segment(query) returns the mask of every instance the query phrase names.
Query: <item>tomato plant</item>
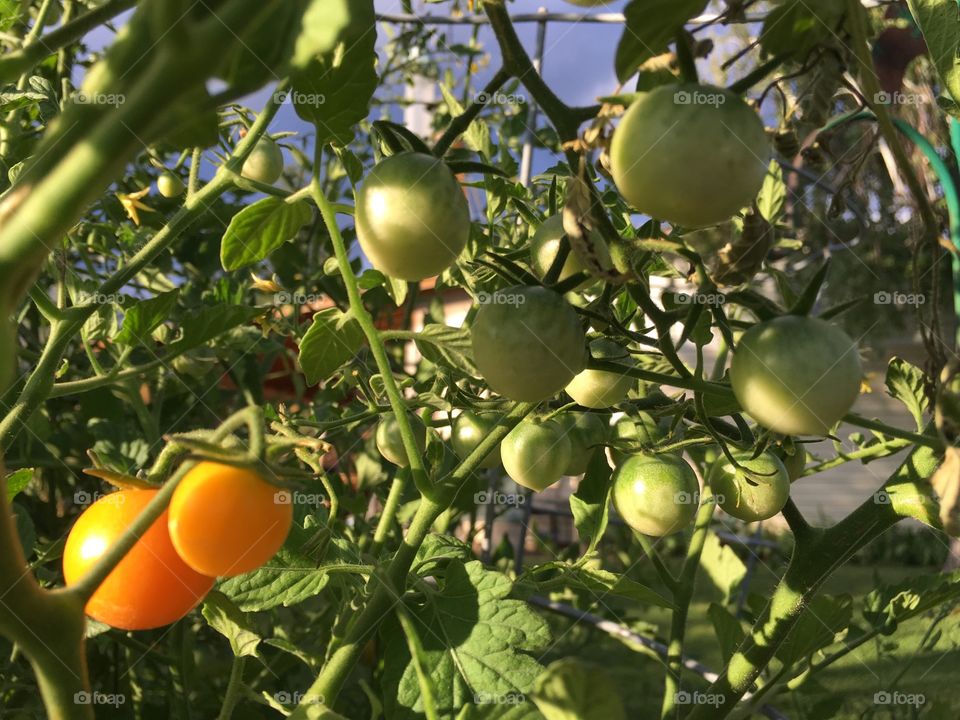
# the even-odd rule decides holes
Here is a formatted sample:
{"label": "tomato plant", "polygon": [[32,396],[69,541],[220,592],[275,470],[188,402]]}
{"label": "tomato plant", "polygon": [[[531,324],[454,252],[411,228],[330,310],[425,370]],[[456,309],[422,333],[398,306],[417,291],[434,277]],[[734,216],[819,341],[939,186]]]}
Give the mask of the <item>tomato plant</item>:
{"label": "tomato plant", "polygon": [[724,458],[714,464],[709,471],[708,481],[722,509],[733,517],[749,522],[769,519],[779,513],[788,500],[790,489],[790,476],[782,461],[771,452],[765,452],[756,457],[745,454],[734,455],[738,468]]}
{"label": "tomato plant", "polygon": [[[466,458],[495,427],[498,419],[495,415],[469,412],[462,412],[453,422],[451,433],[451,445],[453,450],[460,459]],[[481,468],[488,469],[497,467],[500,463],[500,451],[499,446],[484,457],[480,464]]]}
{"label": "tomato plant", "polygon": [[[587,369],[577,374],[564,390],[579,404],[589,408],[602,409],[618,404],[626,398],[630,390],[636,383],[635,379],[623,372],[612,372],[603,370]],[[599,339],[589,344],[592,357],[605,360],[618,361],[622,364],[629,364],[629,357],[624,348],[611,341]]]}
{"label": "tomato plant", "polygon": [[520,485],[535,491],[542,491],[560,479],[573,460],[571,440],[560,423],[553,421],[538,422],[534,421],[526,421],[519,424],[510,431],[503,440],[501,446],[501,456],[504,468],[510,478]]}
{"label": "tomato plant", "polygon": [[281,177],[284,166],[284,161],[282,151],[275,141],[267,137],[259,139],[244,162],[242,168],[242,175],[246,178],[267,184],[273,184]]}
{"label": "tomato plant", "polygon": [[[409,464],[409,460],[403,442],[399,425],[395,414],[389,413],[384,415],[378,423],[375,431],[376,445],[379,452],[388,461],[399,466],[405,466]],[[426,427],[417,419],[411,419],[411,424],[413,428],[416,445],[421,453],[426,449]]]}
{"label": "tomato plant", "polygon": [[169,198],[176,198],[183,194],[185,190],[185,185],[178,175],[172,172],[164,170],[158,177],[156,183],[158,192],[164,197]]}
{"label": "tomato plant", "polygon": [[[168,625],[182,618],[200,602],[213,586],[213,579],[188,566],[175,548],[167,528],[167,515],[165,511],[149,528],[86,602],[86,613],[96,620],[123,630],[144,630]],[[81,514],[71,529],[63,549],[63,575],[68,586],[81,582],[86,574],[122,535],[156,494],[156,490],[124,490],[101,497]]]}
{"label": "tomato plant", "polygon": [[673,455],[635,455],[628,458],[617,468],[613,476],[612,501],[623,520],[636,531],[650,536],[659,537],[681,530],[691,522],[697,510],[699,499],[699,488],[696,476],[686,461]]}

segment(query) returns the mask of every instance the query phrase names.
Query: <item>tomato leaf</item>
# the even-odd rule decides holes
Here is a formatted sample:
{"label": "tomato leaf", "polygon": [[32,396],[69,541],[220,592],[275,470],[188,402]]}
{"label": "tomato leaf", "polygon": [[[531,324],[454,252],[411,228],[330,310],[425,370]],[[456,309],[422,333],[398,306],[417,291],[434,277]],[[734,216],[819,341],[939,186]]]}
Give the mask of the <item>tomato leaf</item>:
{"label": "tomato leaf", "polygon": [[258,655],[258,647],[262,639],[253,629],[240,609],[224,594],[215,590],[207,595],[203,604],[202,613],[208,624],[214,629],[229,640],[234,656],[239,657],[254,656]]}
{"label": "tomato leaf", "polygon": [[817,651],[833,643],[837,635],[848,627],[852,619],[852,600],[849,595],[831,596],[822,595],[813,598],[803,612],[784,643],[780,645],[774,656],[788,667],[810,656]]}
{"label": "tomato leaf", "polygon": [[585,553],[590,553],[595,550],[606,529],[609,517],[609,506],[612,487],[611,472],[604,453],[599,451],[594,453],[584,476],[580,482],[576,493],[570,496],[570,505],[576,527],[580,537],[589,543]]}
{"label": "tomato leaf", "polygon": [[927,410],[929,405],[925,390],[925,374],[920,368],[898,357],[893,357],[889,362],[886,373],[885,384],[889,395],[903,403],[910,412],[914,419],[918,430],[922,430],[924,423],[923,415]]}
{"label": "tomato leaf", "polygon": [[716,587],[722,593],[724,604],[728,601],[734,590],[738,588],[746,574],[746,567],[742,561],[729,546],[722,545],[720,541],[715,534],[709,534],[705,543],[701,558],[701,567]]}
{"label": "tomato leaf", "polygon": [[288,202],[279,197],[267,197],[244,208],[232,218],[221,242],[221,264],[225,270],[230,271],[261,261],[286,242],[292,240],[298,231],[312,219],[313,213],[309,205],[303,201]]}
{"label": "tomato leaf", "polygon": [[786,196],[786,186],[784,182],[782,169],[775,159],[771,161],[756,202],[759,210],[764,219],[772,224],[776,222],[781,216]]}
{"label": "tomato leaf", "polygon": [[844,13],[844,4],[828,0],[788,0],[774,9],[767,15],[760,33],[760,46],[766,56],[789,54],[805,55],[820,42],[836,36],[836,28]]}
{"label": "tomato leaf", "polygon": [[124,345],[134,345],[149,340],[153,330],[170,317],[172,311],[176,305],[179,294],[179,289],[175,289],[138,302],[125,310],[121,328],[114,341]]}
{"label": "tomato leaf", "polygon": [[562,577],[570,586],[589,591],[599,596],[608,595],[615,595],[632,601],[665,608],[673,608],[674,604],[655,591],[633,580],[626,576],[596,568],[582,567],[566,572]]}
{"label": "tomato leaf", "polygon": [[187,316],[182,323],[181,338],[170,346],[171,353],[181,353],[190,348],[203,344],[229,330],[245,323],[262,314],[263,310],[254,307],[235,305],[220,304],[212,306],[207,306],[196,312]]}
{"label": "tomato leaf", "polygon": [[576,658],[570,657],[553,662],[536,680],[532,694],[533,700],[546,720],[626,720],[626,714],[616,686],[611,682],[609,671],[584,662]]}
{"label": "tomato leaf", "polygon": [[[481,119],[475,119],[469,125],[463,136],[464,141],[468,148],[486,158],[492,158],[493,150],[489,127]],[[450,88],[443,82],[439,86],[449,113],[454,117],[464,114],[464,109]]]}
{"label": "tomato leaf", "polygon": [[330,308],[316,313],[311,324],[300,343],[299,350],[299,361],[308,385],[314,385],[327,378],[353,357],[362,345],[364,337],[361,329],[354,319],[335,308]]}
{"label": "tomato leaf", "polygon": [[913,16],[922,33],[939,76],[954,102],[960,102],[960,32],[958,32],[958,9],[955,0],[908,0],[908,5]]}
{"label": "tomato leaf", "polygon": [[723,606],[716,603],[711,603],[708,609],[707,614],[711,621],[719,644],[724,667],[728,664],[734,652],[744,638],[745,633],[739,620]]}
{"label": "tomato leaf", "polygon": [[[473,701],[479,704],[494,703],[501,709],[508,698],[520,703],[543,667],[531,654],[546,648],[552,639],[546,622],[522,600],[507,599],[513,588],[511,580],[498,572],[486,570],[478,560],[466,564],[451,560],[446,569],[442,587],[425,598],[422,604],[406,608],[423,646],[420,662],[433,681],[438,718],[456,717],[463,706]],[[382,628],[382,635],[385,641],[383,684],[385,688],[386,716],[394,720],[411,720],[423,718],[423,699],[406,637],[397,620],[389,619]]]}
{"label": "tomato leaf", "polygon": [[35,474],[35,468],[21,468],[7,475],[5,479],[6,485],[7,498],[8,502],[12,500],[29,485]]}
{"label": "tomato leaf", "polygon": [[669,43],[689,19],[703,12],[707,5],[707,0],[632,0],[624,10],[626,26],[617,48],[615,59],[615,67],[618,80],[622,83],[635,73],[642,63],[666,49]]}
{"label": "tomato leaf", "polygon": [[436,323],[432,323],[425,326],[417,335],[415,341],[418,349],[423,357],[432,363],[447,367],[453,367],[469,377],[477,377],[479,373],[475,366],[469,329],[463,328],[456,328]]}
{"label": "tomato leaf", "polygon": [[[237,43],[232,45],[224,58],[217,75],[236,91],[252,91],[273,79],[286,75],[294,52],[294,45],[304,28],[304,12],[311,0],[286,0],[286,2],[266,4],[258,15],[256,21],[248,26]],[[336,37],[336,24],[328,29],[331,33],[329,42],[332,47]],[[332,3],[316,3],[316,5]]]}

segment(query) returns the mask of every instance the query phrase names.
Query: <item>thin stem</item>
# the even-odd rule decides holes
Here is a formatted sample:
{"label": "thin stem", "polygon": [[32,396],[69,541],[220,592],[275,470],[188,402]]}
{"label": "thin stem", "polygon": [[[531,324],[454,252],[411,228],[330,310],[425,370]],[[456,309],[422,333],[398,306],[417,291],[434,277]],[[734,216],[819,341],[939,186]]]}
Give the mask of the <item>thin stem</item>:
{"label": "thin stem", "polygon": [[486,99],[482,103],[478,100],[472,103],[459,115],[452,120],[442,135],[434,145],[433,152],[437,157],[442,157],[458,137],[469,128],[470,124],[476,119],[489,101],[490,96],[494,95],[510,77],[510,73],[506,70],[501,68],[486,85],[482,93]]}
{"label": "thin stem", "polygon": [[404,468],[400,468],[394,478],[374,534],[373,542],[370,551],[374,558],[378,555],[393,525],[393,519],[410,478],[409,472]]}
{"label": "thin stem", "polygon": [[230,720],[234,710],[239,700],[243,687],[243,674],[246,659],[243,655],[234,657],[227,687],[220,712],[217,717],[217,720]]}

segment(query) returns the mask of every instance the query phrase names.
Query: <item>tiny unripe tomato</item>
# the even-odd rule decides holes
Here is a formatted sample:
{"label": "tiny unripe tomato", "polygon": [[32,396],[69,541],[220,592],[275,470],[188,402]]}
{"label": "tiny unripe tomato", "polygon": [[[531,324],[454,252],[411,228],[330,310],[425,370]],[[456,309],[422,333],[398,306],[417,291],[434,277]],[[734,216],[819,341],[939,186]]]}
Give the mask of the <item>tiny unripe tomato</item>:
{"label": "tiny unripe tomato", "polygon": [[784,447],[777,447],[775,453],[784,465],[787,471],[788,476],[791,482],[801,477],[806,466],[807,458],[806,450],[800,444],[793,444],[793,453],[789,454]]}
{"label": "tiny unripe tomato", "polygon": [[[396,417],[394,413],[385,413],[381,418],[377,426],[375,437],[377,448],[381,455],[390,462],[401,467],[405,467],[409,465],[407,454],[405,449]],[[410,415],[409,419],[417,446],[421,453],[425,452],[426,446],[426,429],[422,421],[418,417]]]}
{"label": "tiny unripe tomato", "polygon": [[257,569],[270,560],[283,545],[292,526],[293,508],[291,494],[269,483],[253,470],[204,460],[189,470],[176,489],[170,502],[168,526],[173,543],[183,560],[195,570],[211,577],[231,577]]}
{"label": "tiny unripe tomato", "polygon": [[571,441],[571,460],[563,474],[570,476],[580,475],[586,472],[588,466],[594,454],[605,441],[608,428],[603,419],[595,413],[577,412],[566,412],[553,419],[558,423]]}
{"label": "tiny unripe tomato", "polygon": [[759,423],[770,430],[789,435],[823,435],[848,412],[859,394],[862,372],[856,343],[839,328],[819,318],[786,315],[755,325],[745,332],[736,346],[730,368],[730,381],[737,400],[743,409]]}
{"label": "tiny unripe tomato", "polygon": [[[652,446],[665,438],[667,433],[663,423],[659,422],[648,413],[643,411],[638,411],[633,415],[620,418],[614,425],[612,431],[612,442],[628,446]],[[614,465],[618,466],[640,451],[639,447],[635,447],[631,450],[622,450],[611,446],[611,455]]]}
{"label": "tiny unripe tomato", "polygon": [[585,365],[585,333],[576,312],[560,295],[541,287],[514,286],[491,294],[477,311],[471,330],[471,339],[476,365],[487,384],[497,393],[514,401],[537,402],[549,398],[564,388]]}
{"label": "tiny unripe tomato", "polygon": [[439,274],[454,263],[469,239],[471,225],[467,201],[455,176],[443,161],[424,153],[404,152],[387,158],[376,165],[357,190],[355,214],[357,237],[363,251],[373,267],[387,275],[401,280],[416,281]]}
{"label": "tiny unripe tomato", "polygon": [[633,455],[616,469],[613,476],[612,497],[613,504],[626,524],[638,532],[647,535],[658,537],[678,531],[689,525],[696,513],[699,503],[699,485],[695,474],[685,460],[673,454],[659,455]]}
{"label": "tiny unripe tomato", "polygon": [[685,83],[660,86],[643,94],[631,104],[614,132],[610,153],[611,174],[622,196],[642,213],[685,227],[699,227],[718,223],[728,219],[754,200],[766,175],[771,148],[760,117],[736,94],[723,88]]}
{"label": "tiny unripe tomato", "polygon": [[[166,510],[140,538],[94,593],[86,605],[86,614],[98,621],[123,630],[145,630],[168,625],[183,617],[201,601],[213,586],[214,579],[197,572],[186,564],[176,551],[168,531],[168,514]],[[66,541],[62,559],[65,582],[69,586],[78,583],[120,537],[155,496],[157,490],[122,490],[100,498],[81,514],[71,529]]]}
{"label": "tiny unripe tomato", "polygon": [[[498,416],[492,412],[483,414],[465,411],[457,416],[453,422],[451,434],[451,441],[452,449],[460,461],[470,455],[480,442],[488,436],[497,425]],[[487,469],[497,467],[500,463],[500,445],[498,444],[484,459],[478,468]]]}
{"label": "tiny unripe tomato", "polygon": [[501,456],[504,468],[509,476],[518,484],[535,491],[541,491],[559,480],[563,475],[571,460],[571,442],[561,426],[554,421],[538,422],[525,419],[512,429],[501,443]]}
{"label": "tiny unripe tomato", "polygon": [[[579,404],[585,407],[597,409],[607,408],[624,400],[637,381],[629,375],[602,370],[586,369],[576,375],[566,387],[566,392]],[[594,358],[609,360],[628,365],[632,363],[632,359],[625,349],[612,341],[604,339],[591,341],[590,352]]]}
{"label": "tiny unripe tomato", "polygon": [[169,171],[163,171],[157,178],[156,184],[159,194],[166,198],[176,198],[183,194],[185,188],[185,184],[179,176]]}
{"label": "tiny unripe tomato", "polygon": [[743,469],[737,469],[724,457],[714,464],[709,471],[707,480],[721,508],[732,517],[748,522],[766,520],[778,514],[786,503],[789,496],[790,480],[783,464],[772,452],[767,451],[754,458],[748,453],[735,453],[734,457]]}
{"label": "tiny unripe tomato", "polygon": [[274,184],[281,176],[285,165],[281,148],[269,137],[263,136],[257,142],[243,164],[241,174],[245,178],[269,185]]}

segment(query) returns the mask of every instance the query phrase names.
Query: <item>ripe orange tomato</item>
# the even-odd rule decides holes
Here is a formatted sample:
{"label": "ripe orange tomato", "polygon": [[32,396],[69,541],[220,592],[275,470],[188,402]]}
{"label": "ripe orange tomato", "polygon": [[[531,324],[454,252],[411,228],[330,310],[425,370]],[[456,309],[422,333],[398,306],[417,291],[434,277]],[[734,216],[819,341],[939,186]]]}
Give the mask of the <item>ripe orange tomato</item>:
{"label": "ripe orange tomato", "polygon": [[[123,630],[146,630],[170,624],[183,617],[200,602],[213,586],[213,579],[196,572],[185,564],[174,548],[167,529],[167,512],[163,512],[94,593],[86,605],[86,613],[94,619]],[[69,533],[62,558],[64,578],[68,586],[81,580],[107,550],[125,531],[156,494],[156,490],[138,490],[121,491],[102,497],[82,513]]]}
{"label": "ripe orange tomato", "polygon": [[214,577],[230,577],[257,569],[272,558],[283,544],[292,525],[293,509],[289,492],[277,488],[252,470],[213,462],[200,462],[188,472],[175,491],[170,503],[168,527],[173,544],[180,556],[193,570]]}

